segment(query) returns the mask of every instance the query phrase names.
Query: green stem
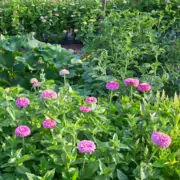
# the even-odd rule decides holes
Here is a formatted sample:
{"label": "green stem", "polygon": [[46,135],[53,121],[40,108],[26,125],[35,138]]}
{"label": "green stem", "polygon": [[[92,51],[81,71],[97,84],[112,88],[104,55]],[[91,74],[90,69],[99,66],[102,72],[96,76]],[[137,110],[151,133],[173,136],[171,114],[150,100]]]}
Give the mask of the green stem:
{"label": "green stem", "polygon": [[131,84],[130,94],[131,102],[132,102],[133,90],[133,86]]}
{"label": "green stem", "polygon": [[86,155],[84,155],[83,165],[82,169],[84,172],[85,165]]}
{"label": "green stem", "polygon": [[25,155],[25,141],[23,136],[22,141],[22,146],[23,152]]}
{"label": "green stem", "polygon": [[66,87],[66,76],[64,74],[64,87]]}
{"label": "green stem", "polygon": [[156,149],[152,154],[149,160],[148,161],[149,164],[150,162],[151,161],[153,157],[156,153],[158,149]]}
{"label": "green stem", "polygon": [[113,95],[113,91],[111,89],[110,94],[110,103],[111,105]]}

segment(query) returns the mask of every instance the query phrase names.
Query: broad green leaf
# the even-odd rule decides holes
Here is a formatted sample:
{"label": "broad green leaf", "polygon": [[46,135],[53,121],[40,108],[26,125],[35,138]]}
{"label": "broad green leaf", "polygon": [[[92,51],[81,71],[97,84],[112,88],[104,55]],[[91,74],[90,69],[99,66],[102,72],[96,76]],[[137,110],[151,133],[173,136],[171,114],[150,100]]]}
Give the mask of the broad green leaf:
{"label": "broad green leaf", "polygon": [[55,169],[51,170],[49,170],[44,176],[42,179],[43,180],[50,180],[54,177],[55,171]]}
{"label": "broad green leaf", "polygon": [[117,176],[119,180],[128,180],[128,178],[121,170],[117,169]]}
{"label": "broad green leaf", "polygon": [[28,179],[29,180],[42,180],[42,178],[33,174],[29,173],[25,173]]}

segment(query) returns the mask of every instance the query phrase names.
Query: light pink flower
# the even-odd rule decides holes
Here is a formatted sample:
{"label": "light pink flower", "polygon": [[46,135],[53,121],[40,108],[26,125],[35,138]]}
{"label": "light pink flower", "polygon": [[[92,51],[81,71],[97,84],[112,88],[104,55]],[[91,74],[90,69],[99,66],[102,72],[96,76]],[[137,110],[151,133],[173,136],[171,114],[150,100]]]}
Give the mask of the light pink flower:
{"label": "light pink flower", "polygon": [[57,98],[57,93],[55,91],[51,90],[44,90],[41,95],[41,98],[49,99],[53,99]]}
{"label": "light pink flower", "polygon": [[138,88],[139,91],[143,92],[150,91],[151,90],[151,86],[147,83],[141,83],[143,84],[139,84],[137,88]]}
{"label": "light pink flower", "polygon": [[59,74],[60,75],[62,76],[70,74],[69,73],[69,71],[65,69],[64,69],[60,71]]}
{"label": "light pink flower", "polygon": [[45,19],[40,20],[43,22],[44,22],[48,21]]}
{"label": "light pink flower", "polygon": [[86,97],[86,101],[85,99],[86,103],[97,103],[97,98],[95,97]]}
{"label": "light pink flower", "polygon": [[49,119],[45,120],[43,123],[43,127],[46,128],[50,128],[50,129],[55,127],[56,125],[56,121]]}
{"label": "light pink flower", "polygon": [[39,81],[35,78],[32,78],[30,81],[31,84],[37,83]]}
{"label": "light pink flower", "polygon": [[111,81],[106,84],[106,88],[110,90],[115,90],[119,88],[119,86],[118,82],[114,81]]}
{"label": "light pink flower", "polygon": [[171,137],[168,135],[164,133],[160,132],[153,132],[151,137],[152,143],[160,147],[164,148],[168,148],[171,143]]}
{"label": "light pink flower", "polygon": [[21,108],[26,108],[30,103],[29,99],[25,97],[19,97],[18,99],[17,97],[16,104],[17,106]]}
{"label": "light pink flower", "polygon": [[86,153],[84,154],[88,153],[92,154],[95,150],[96,148],[96,146],[93,141],[87,140],[83,140],[79,142],[78,145],[78,149],[80,153]]}
{"label": "light pink flower", "polygon": [[40,87],[41,86],[41,82],[35,82],[34,84],[33,82],[33,87]]}
{"label": "light pink flower", "polygon": [[139,84],[139,80],[134,78],[128,78],[124,80],[124,84],[127,86],[133,85],[133,86],[137,87]]}
{"label": "light pink flower", "polygon": [[23,137],[29,136],[31,133],[30,128],[29,127],[25,125],[20,125],[22,126],[18,126],[15,130],[15,132],[16,136]]}
{"label": "light pink flower", "polygon": [[86,113],[91,111],[91,108],[87,106],[81,106],[80,109],[81,112],[86,112]]}

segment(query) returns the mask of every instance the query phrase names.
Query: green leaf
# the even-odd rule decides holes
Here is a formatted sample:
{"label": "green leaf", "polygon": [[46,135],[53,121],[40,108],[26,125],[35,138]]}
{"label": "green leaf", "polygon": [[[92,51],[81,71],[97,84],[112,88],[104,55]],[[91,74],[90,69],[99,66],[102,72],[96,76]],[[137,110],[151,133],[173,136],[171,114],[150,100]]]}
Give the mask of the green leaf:
{"label": "green leaf", "polygon": [[93,176],[94,173],[98,170],[99,166],[99,165],[98,161],[94,162],[89,162],[86,164],[85,165],[84,169],[81,171],[83,178],[88,178],[92,176]]}
{"label": "green leaf", "polygon": [[24,166],[23,165],[21,166],[16,167],[16,172],[20,174],[24,174],[27,173],[25,172],[30,173],[30,170]]}
{"label": "green leaf", "polygon": [[117,169],[117,176],[119,180],[128,180],[128,177],[121,171]]}
{"label": "green leaf", "polygon": [[53,170],[48,171],[44,176],[42,180],[50,180],[54,177],[55,171],[55,169],[51,169]]}
{"label": "green leaf", "polygon": [[42,178],[33,174],[29,173],[25,173],[27,176],[28,180],[42,180]]}
{"label": "green leaf", "polygon": [[19,159],[18,160],[18,164],[20,164],[26,161],[30,160],[34,158],[34,156],[28,154],[23,156]]}
{"label": "green leaf", "polygon": [[102,175],[99,175],[95,177],[95,180],[110,180],[110,178]]}

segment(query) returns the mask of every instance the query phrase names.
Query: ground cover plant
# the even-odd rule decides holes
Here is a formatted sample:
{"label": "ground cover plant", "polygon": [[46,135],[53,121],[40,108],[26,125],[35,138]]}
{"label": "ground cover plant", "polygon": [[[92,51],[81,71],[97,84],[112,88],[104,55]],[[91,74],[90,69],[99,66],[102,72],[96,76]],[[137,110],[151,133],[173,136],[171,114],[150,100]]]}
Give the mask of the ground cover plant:
{"label": "ground cover plant", "polygon": [[[153,93],[149,84],[140,82],[131,78],[124,81],[124,85],[127,90],[127,95],[121,96],[121,87],[117,81],[111,81],[103,86],[107,89],[106,98],[90,97],[83,97],[77,92],[68,87],[66,80],[63,87],[56,86],[52,81],[45,81],[38,87],[34,87],[35,91],[33,93],[18,87],[0,89],[1,97],[0,105],[1,119],[0,131],[1,143],[1,162],[0,160],[1,179],[94,179],[98,180],[105,179],[177,179],[180,177],[179,166],[179,112],[180,101],[176,93],[173,99],[169,99],[164,92],[155,94]],[[62,77],[69,74],[68,70],[63,70],[60,74]],[[39,81],[35,78],[31,80],[32,85]]]}

